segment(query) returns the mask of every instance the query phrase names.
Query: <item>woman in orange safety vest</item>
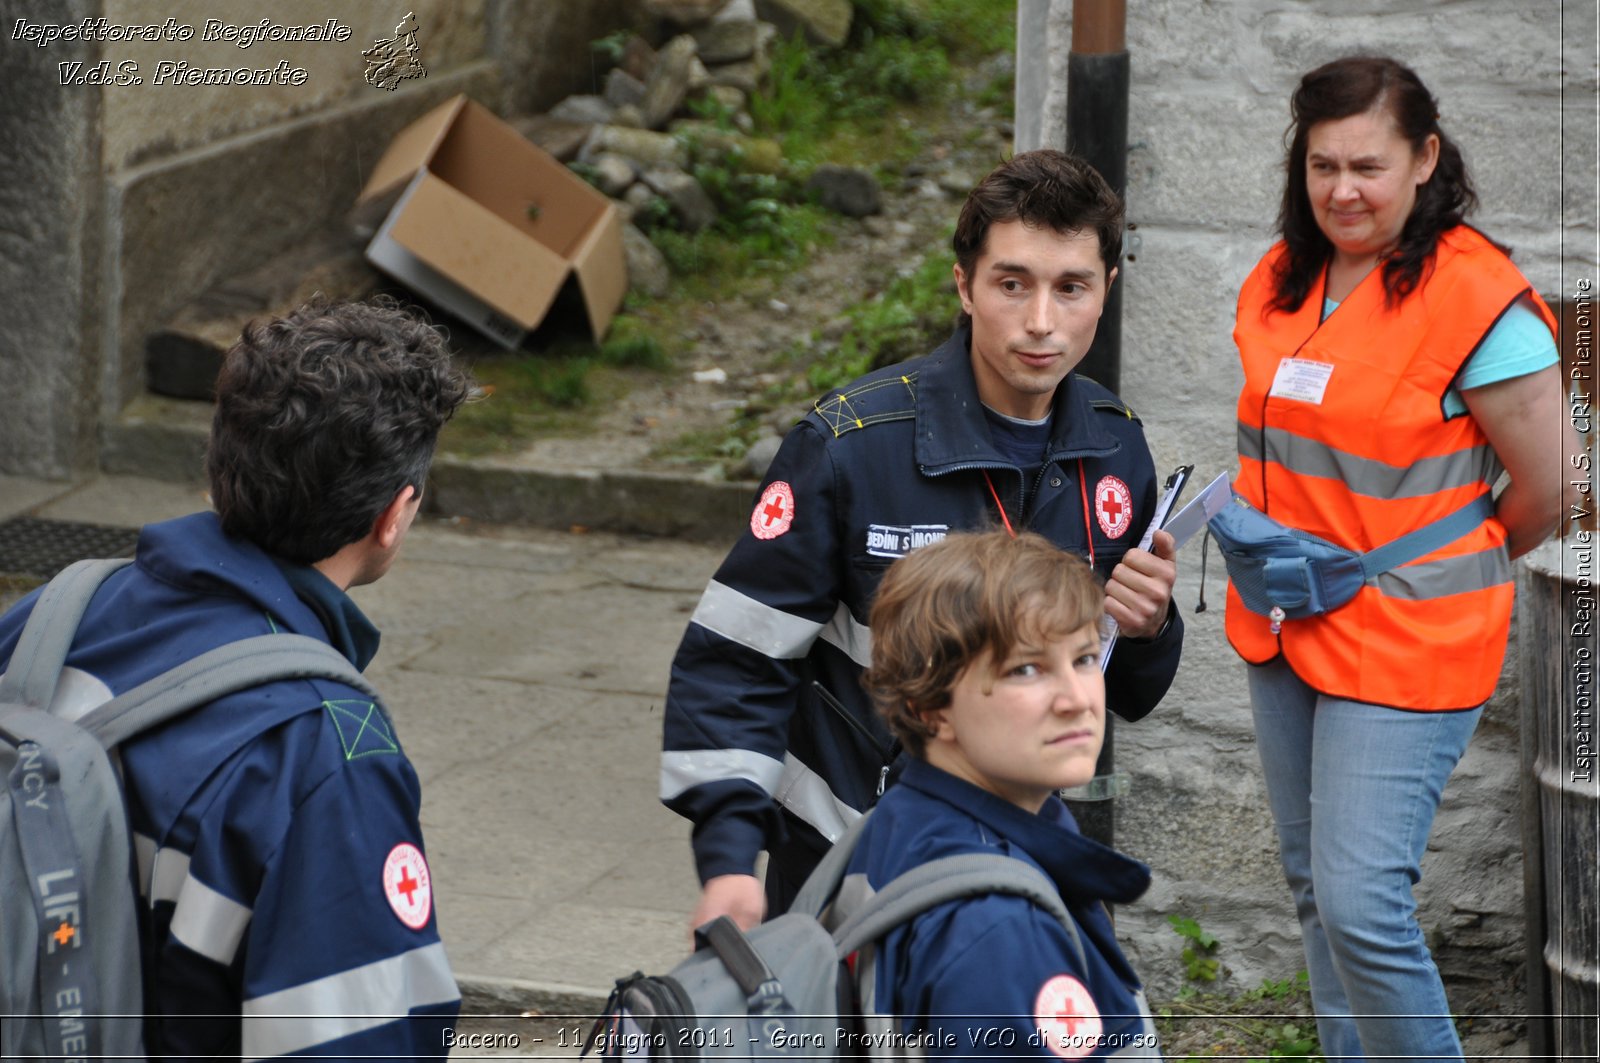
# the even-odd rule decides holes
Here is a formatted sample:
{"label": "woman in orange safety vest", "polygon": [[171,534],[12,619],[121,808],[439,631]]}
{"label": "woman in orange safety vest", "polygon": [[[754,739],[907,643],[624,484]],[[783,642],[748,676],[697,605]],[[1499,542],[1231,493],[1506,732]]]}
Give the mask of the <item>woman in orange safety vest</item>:
{"label": "woman in orange safety vest", "polygon": [[1477,202],[1459,150],[1439,127],[1436,101],[1410,69],[1390,59],[1353,56],[1306,73],[1292,99],[1293,133],[1279,223],[1283,238],[1258,264],[1241,290],[1235,334],[1246,380],[1238,403],[1239,493],[1275,519],[1359,552],[1378,547],[1488,494],[1503,470],[1511,476],[1489,519],[1439,550],[1370,580],[1351,602],[1323,616],[1284,620],[1253,614],[1230,587],[1225,626],[1232,647],[1247,661],[1253,714],[1283,865],[1300,919],[1323,1052],[1330,1061],[1388,1055],[1459,1059],[1462,1054],[1439,976],[1416,921],[1412,890],[1441,793],[1501,672],[1513,595],[1511,561],[1552,534],[1563,506],[1562,448],[1577,448],[1565,417],[1551,313],[1501,248],[1462,221]]}

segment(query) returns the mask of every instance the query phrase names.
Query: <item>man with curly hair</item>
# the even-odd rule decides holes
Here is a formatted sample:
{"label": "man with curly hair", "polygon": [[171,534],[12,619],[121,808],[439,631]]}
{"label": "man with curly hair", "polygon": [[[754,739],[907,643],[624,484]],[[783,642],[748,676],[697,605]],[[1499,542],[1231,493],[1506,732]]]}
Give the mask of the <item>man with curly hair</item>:
{"label": "man with curly hair", "polygon": [[[410,1058],[445,1055],[445,1028],[459,1011],[459,994],[439,939],[419,822],[420,784],[381,705],[338,681],[297,678],[229,695],[129,740],[119,748],[134,846],[144,980],[146,1049],[153,1058],[269,1057],[297,1053],[345,1057]],[[272,632],[290,632],[326,642],[363,670],[378,650],[379,633],[345,592],[378,579],[392,565],[417,512],[439,430],[465,399],[471,381],[453,365],[442,334],[390,303],[306,306],[281,319],[249,325],[221,368],[207,467],[214,510],[143,528],[134,562],[105,581],[84,616],[51,710],[72,718],[153,677],[221,645]],[[0,619],[0,671],[10,659],[34,596]]]}

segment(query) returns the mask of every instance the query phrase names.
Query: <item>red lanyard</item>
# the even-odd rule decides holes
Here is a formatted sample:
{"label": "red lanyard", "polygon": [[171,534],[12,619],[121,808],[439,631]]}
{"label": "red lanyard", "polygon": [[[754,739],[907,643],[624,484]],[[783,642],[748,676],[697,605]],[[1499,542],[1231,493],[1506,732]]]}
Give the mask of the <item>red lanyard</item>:
{"label": "red lanyard", "polygon": [[[1095,561],[1094,544],[1089,514],[1089,502],[1082,458],[1077,461],[1081,497],[1085,526],[1085,540],[1087,544],[1089,565],[1093,568]],[[987,486],[995,502],[1004,527],[1011,537],[1016,538],[1017,533],[1010,521],[1004,506],[994,486],[987,470],[981,470]]]}

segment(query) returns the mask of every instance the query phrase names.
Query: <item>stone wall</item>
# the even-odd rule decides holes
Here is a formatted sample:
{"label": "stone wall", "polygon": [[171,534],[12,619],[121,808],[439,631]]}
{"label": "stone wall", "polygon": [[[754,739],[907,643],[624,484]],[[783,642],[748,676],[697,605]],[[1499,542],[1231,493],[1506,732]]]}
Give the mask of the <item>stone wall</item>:
{"label": "stone wall", "polygon": [[[1595,277],[1595,6],[1551,0],[1516,6],[1485,0],[1431,3],[1366,0],[1238,0],[1228,3],[1151,0],[1128,6],[1127,38],[1132,67],[1128,167],[1129,253],[1124,263],[1122,395],[1144,418],[1159,468],[1192,461],[1203,481],[1235,469],[1234,404],[1241,379],[1230,335],[1238,285],[1273,239],[1289,94],[1301,73],[1329,59],[1361,50],[1390,53],[1413,66],[1439,99],[1444,127],[1460,142],[1483,202],[1476,224],[1515,249],[1515,258],[1542,294],[1570,296],[1578,276]],[[1201,566],[1198,541],[1181,555],[1178,599],[1189,627],[1184,663],[1174,689],[1151,719],[1117,729],[1117,767],[1131,774],[1134,789],[1118,810],[1118,845],[1153,863],[1156,884],[1144,901],[1119,913],[1119,929],[1142,972],[1163,996],[1181,984],[1180,941],[1165,924],[1168,912],[1194,916],[1221,940],[1221,957],[1242,989],[1302,968],[1297,924],[1276,864],[1276,840],[1266,809],[1241,666],[1222,632],[1223,573],[1218,556],[1210,559],[1206,613],[1194,614]],[[1498,692],[1445,796],[1424,867],[1420,915],[1458,1012],[1519,1012],[1523,953],[1517,733],[1518,651],[1514,644]],[[1065,143],[1065,59],[1071,40],[1071,0],[1020,0],[1020,19],[1035,29],[1020,34],[1018,148]]]}
{"label": "stone wall", "polygon": [[[17,1],[0,28],[0,78],[8,97],[0,121],[0,282],[12,310],[0,327],[0,471],[63,478],[98,463],[100,430],[143,388],[144,337],[206,288],[311,240],[345,232],[345,216],[372,164],[399,128],[442,99],[464,92],[500,111],[536,109],[592,84],[590,40],[637,18],[632,0],[467,0],[415,0],[399,7],[370,0],[335,6],[316,0],[264,4],[251,0],[181,0],[156,7],[133,0]],[[362,50],[391,37],[407,10],[415,13],[420,60],[427,73],[389,91],[366,83]],[[29,40],[38,26],[54,32],[98,17],[111,26],[155,24],[164,28],[158,40]],[[197,69],[287,69],[291,76],[271,85],[184,84],[178,63]],[[336,19],[341,40],[239,42],[265,18],[276,26],[302,26]]]}

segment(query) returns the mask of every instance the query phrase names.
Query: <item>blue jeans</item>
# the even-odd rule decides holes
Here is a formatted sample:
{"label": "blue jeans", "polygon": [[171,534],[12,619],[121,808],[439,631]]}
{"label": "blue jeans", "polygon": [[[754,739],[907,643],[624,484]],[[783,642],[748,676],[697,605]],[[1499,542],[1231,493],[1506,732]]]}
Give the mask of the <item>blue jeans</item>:
{"label": "blue jeans", "polygon": [[1319,695],[1280,661],[1247,668],[1256,733],[1284,871],[1299,915],[1322,1051],[1329,1062],[1388,1056],[1461,1060],[1462,1053],[1441,981],[1415,917],[1413,887],[1421,878],[1420,862],[1445,783],[1466,748],[1483,709],[1455,712],[1412,712]]}

